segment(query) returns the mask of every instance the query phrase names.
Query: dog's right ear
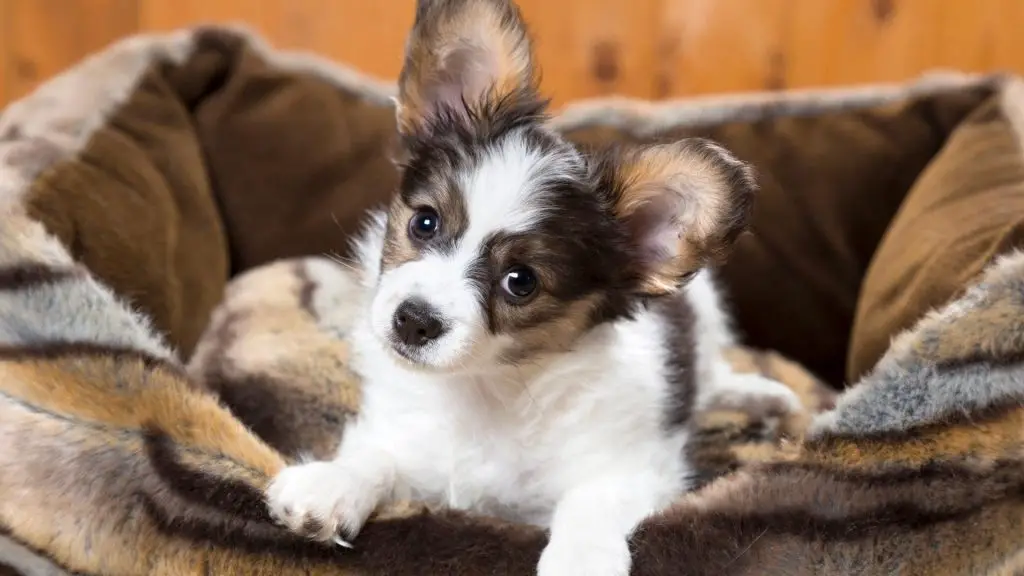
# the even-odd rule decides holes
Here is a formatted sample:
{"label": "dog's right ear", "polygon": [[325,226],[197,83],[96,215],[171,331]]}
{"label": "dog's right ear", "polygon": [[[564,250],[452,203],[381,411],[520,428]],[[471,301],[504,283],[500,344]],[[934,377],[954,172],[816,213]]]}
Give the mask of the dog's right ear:
{"label": "dog's right ear", "polygon": [[509,0],[417,0],[415,21],[406,45],[405,60],[399,79],[399,92],[396,109],[399,132],[408,134],[427,125],[441,114],[468,114],[473,108],[489,101],[530,94],[536,87],[532,50],[526,27],[517,7]]}

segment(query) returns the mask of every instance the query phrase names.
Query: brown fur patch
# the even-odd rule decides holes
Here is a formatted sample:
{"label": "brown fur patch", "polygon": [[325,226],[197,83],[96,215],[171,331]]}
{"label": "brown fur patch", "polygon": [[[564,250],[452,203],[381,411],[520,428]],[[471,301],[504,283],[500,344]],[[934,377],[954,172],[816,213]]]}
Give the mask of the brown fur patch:
{"label": "brown fur patch", "polygon": [[83,421],[101,423],[105,426],[137,430],[156,428],[180,442],[213,453],[221,454],[252,465],[269,477],[283,467],[284,461],[266,446],[256,442],[246,429],[210,396],[198,392],[174,371],[148,367],[143,361],[100,355],[89,357],[80,355],[72,358],[49,358],[44,360],[0,361],[0,391],[27,404]]}
{"label": "brown fur patch", "polygon": [[989,576],[1020,576],[1024,575],[1024,548],[1019,552],[999,565],[988,573]]}
{"label": "brown fur patch", "polygon": [[[918,340],[915,350],[923,359],[939,363],[943,366],[952,367],[981,362],[987,362],[1004,365],[1024,361],[1024,331],[1020,327],[1020,318],[1024,297],[1018,292],[1008,294],[969,314],[954,320],[955,330],[948,327],[933,338]],[[993,330],[998,330],[999,334],[993,334]]]}
{"label": "brown fur patch", "polygon": [[30,360],[43,362],[49,360],[74,361],[80,358],[88,359],[105,358],[117,363],[126,362],[138,362],[148,370],[160,370],[183,376],[184,372],[181,366],[163,358],[157,357],[140,350],[95,343],[81,342],[66,343],[62,342],[49,342],[38,344],[19,346],[8,346],[0,345],[0,360],[9,361],[25,361]]}
{"label": "brown fur patch", "polygon": [[[439,227],[436,236],[429,241],[434,245],[440,244],[450,247],[462,236],[469,224],[464,198],[461,191],[453,181],[433,182],[431,186],[403,187],[408,189],[408,193],[396,195],[389,206],[388,221],[381,266],[383,270],[389,270],[419,258],[423,247],[422,243],[410,236],[409,228],[411,219],[421,209],[432,209],[439,217]],[[402,177],[407,183],[411,175],[407,174]]]}
{"label": "brown fur patch", "polygon": [[944,369],[984,362],[1004,366],[1024,360],[1024,331],[1019,320],[1021,310],[1024,306],[1024,281],[1020,278],[1024,271],[1024,260],[1017,256],[1006,256],[989,267],[958,296],[943,308],[924,316],[912,330],[900,334],[890,345],[888,355],[894,358],[914,359],[935,364]]}
{"label": "brown fur patch", "polygon": [[566,269],[548,238],[542,233],[525,235],[497,236],[487,248],[489,266],[496,281],[500,281],[504,271],[515,263],[527,263],[538,279],[539,287],[534,298],[524,303],[512,304],[506,301],[501,289],[490,290],[490,319],[492,332],[513,334],[521,341],[520,352],[535,348],[534,344],[547,343],[552,351],[563,350],[574,338],[593,325],[591,316],[603,295],[585,292],[575,299],[575,292],[565,289],[567,284],[576,279],[570,277],[575,270]]}
{"label": "brown fur patch", "polygon": [[838,482],[826,474],[798,473],[735,478],[717,483],[657,521],[648,522],[633,540],[636,563],[633,574],[677,574],[684,565],[688,574],[740,574],[835,575],[893,573],[921,575],[942,574],[975,574],[1018,546],[1024,508],[999,478],[973,478],[978,490],[971,490],[971,483],[958,481],[956,471],[941,481],[927,479],[893,484],[883,475],[850,482]]}
{"label": "brown fur patch", "polygon": [[[536,298],[542,302],[528,304],[530,311],[509,307],[498,307],[502,312],[496,313],[498,326],[513,327],[511,333],[514,337],[515,343],[512,348],[505,351],[503,360],[509,363],[514,363],[540,352],[557,352],[564,351],[581,335],[593,325],[592,316],[597,296],[593,296],[566,303],[561,303],[543,295]],[[515,330],[514,327],[523,324],[528,325],[525,329]]]}
{"label": "brown fur patch", "polygon": [[346,368],[348,344],[319,328],[316,317],[324,313],[313,309],[312,298],[307,301],[308,283],[313,283],[308,260],[297,265],[278,263],[240,277],[231,285],[227,301],[216,313],[189,366],[189,372],[222,400],[258,436],[286,456],[294,459],[304,452],[328,459],[337,447],[347,417],[357,410],[360,400],[357,378]]}
{"label": "brown fur patch", "polygon": [[415,211],[399,199],[395,199],[391,204],[389,210],[387,228],[382,254],[381,266],[382,270],[393,269],[403,264],[417,259],[420,254],[419,248],[409,239],[408,230],[409,221]]}
{"label": "brown fur patch", "polygon": [[[346,420],[355,412],[341,405],[329,402],[332,395],[322,395],[303,389],[291,389],[294,383],[277,380],[271,377],[242,375],[227,379],[223,373],[208,377],[207,384],[218,392],[221,399],[259,437],[284,455],[293,459],[305,453],[321,459],[329,458],[336,452]],[[277,399],[269,405],[268,399]]]}
{"label": "brown fur patch", "polygon": [[990,411],[990,415],[976,414],[959,422],[950,421],[890,436],[862,437],[856,439],[836,436],[827,436],[808,443],[805,449],[819,460],[835,466],[853,470],[865,467],[889,465],[921,466],[937,460],[950,459],[965,459],[980,465],[1008,458],[1024,459],[1024,408],[1016,405]]}

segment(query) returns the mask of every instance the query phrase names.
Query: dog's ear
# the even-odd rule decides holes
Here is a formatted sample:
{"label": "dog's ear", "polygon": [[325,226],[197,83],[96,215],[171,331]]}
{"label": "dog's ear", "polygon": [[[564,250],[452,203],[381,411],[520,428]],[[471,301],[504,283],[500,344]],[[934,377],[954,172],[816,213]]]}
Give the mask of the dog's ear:
{"label": "dog's ear", "polygon": [[624,224],[636,255],[637,273],[640,280],[639,292],[652,297],[675,292],[705,264],[721,261],[740,233],[746,229],[757,187],[753,169],[713,142],[695,138],[665,144],[633,145],[608,151],[596,161],[600,186],[609,192],[615,215]]}
{"label": "dog's ear", "polygon": [[408,134],[427,123],[445,110],[451,113],[466,113],[466,104],[471,108],[490,99],[499,99],[521,94],[525,96],[536,90],[536,85],[531,44],[519,10],[510,0],[417,0],[415,22],[406,43],[404,64],[400,74],[396,113],[400,132]]}

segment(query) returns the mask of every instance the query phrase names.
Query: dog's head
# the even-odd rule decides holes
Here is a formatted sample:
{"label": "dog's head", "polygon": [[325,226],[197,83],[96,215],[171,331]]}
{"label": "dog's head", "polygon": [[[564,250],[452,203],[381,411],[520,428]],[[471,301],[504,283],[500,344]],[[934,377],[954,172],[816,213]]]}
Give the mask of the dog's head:
{"label": "dog's head", "polygon": [[644,299],[674,293],[707,261],[722,254],[744,227],[755,187],[750,169],[714,143],[697,139],[595,151],[579,150],[546,126],[546,102],[538,93],[529,38],[519,12],[509,0],[420,0],[399,83],[396,112],[405,160],[400,188],[389,209],[378,276],[370,312],[374,332],[396,352],[417,366],[445,370],[481,370],[498,363],[518,362],[547,351],[564,350],[593,326],[631,314]]}

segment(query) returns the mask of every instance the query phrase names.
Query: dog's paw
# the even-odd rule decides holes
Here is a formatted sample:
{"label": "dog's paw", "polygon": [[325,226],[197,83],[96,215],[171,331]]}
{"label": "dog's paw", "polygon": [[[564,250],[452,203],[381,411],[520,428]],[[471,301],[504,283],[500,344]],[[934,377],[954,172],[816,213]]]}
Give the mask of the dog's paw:
{"label": "dog's paw", "polygon": [[285,468],[272,481],[267,490],[266,497],[271,516],[294,532],[321,541],[336,540],[340,536],[346,540],[354,539],[378,503],[378,492],[372,481],[345,467],[333,462],[314,462]]}
{"label": "dog's paw", "polygon": [[554,534],[550,542],[542,553],[537,572],[538,576],[628,576],[631,568],[631,557],[627,538],[604,537],[592,538],[586,534],[580,533],[571,535],[562,535]]}
{"label": "dog's paw", "polygon": [[758,375],[746,375],[751,380],[749,385],[753,396],[762,395],[769,407],[774,403],[776,416],[784,416],[799,413],[806,409],[799,395],[790,387],[778,381]]}
{"label": "dog's paw", "polygon": [[720,382],[718,387],[712,391],[707,409],[745,409],[752,412],[761,413],[767,416],[782,417],[802,412],[805,408],[799,395],[788,386],[778,381],[756,374],[742,373],[744,374],[730,374]]}

